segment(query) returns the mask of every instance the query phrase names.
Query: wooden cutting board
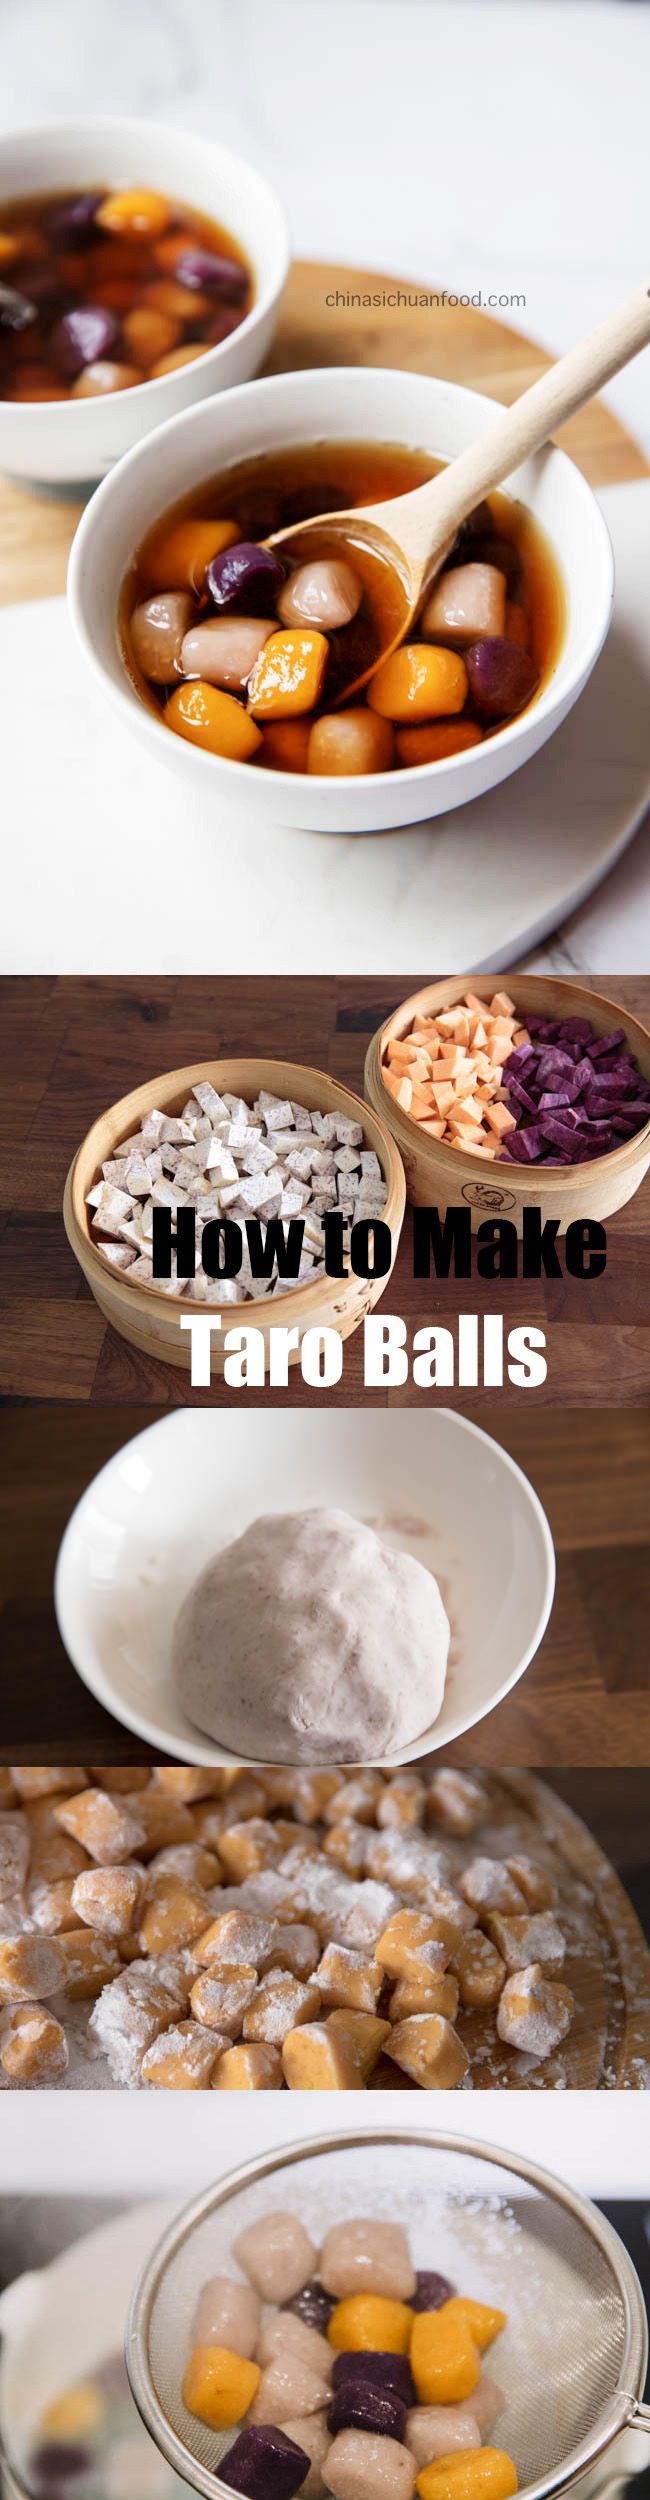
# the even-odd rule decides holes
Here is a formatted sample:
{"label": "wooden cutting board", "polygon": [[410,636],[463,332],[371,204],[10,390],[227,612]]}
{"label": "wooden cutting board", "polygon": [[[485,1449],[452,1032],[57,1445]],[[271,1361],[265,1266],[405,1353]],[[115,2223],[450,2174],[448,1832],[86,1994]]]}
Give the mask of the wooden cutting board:
{"label": "wooden cutting board", "polygon": [[[567,1957],[561,1976],[575,1998],[576,2010],[571,2030],[559,2052],[537,2064],[503,2047],[496,2037],[494,2015],[461,2014],[456,2024],[472,2062],[470,2074],[472,2089],[645,2089],[650,2081],[650,1956],[638,1920],[617,1873],[581,1819],[535,1775],[517,1770],[480,1774],[491,1800],[490,1817],[464,1846],[462,1856],[528,1854],[554,1874],[559,1893],[557,1916],[567,1940]],[[371,2089],[414,2089],[385,2056],[373,2074]]]}
{"label": "wooden cutting board", "polygon": [[[390,366],[439,376],[471,387],[509,405],[552,361],[543,349],[490,314],[465,307],[422,307],[407,300],[419,292],[413,282],[381,273],[309,261],[295,261],[290,272],[273,351],[265,370],[272,372],[339,364]],[[0,605],[55,595],[64,591],[68,552],[82,507],[77,501],[24,489],[13,481],[0,480]],[[595,488],[650,475],[644,455],[609,408],[597,399],[572,419],[557,437]],[[381,299],[406,295],[406,305],[392,306]]]}

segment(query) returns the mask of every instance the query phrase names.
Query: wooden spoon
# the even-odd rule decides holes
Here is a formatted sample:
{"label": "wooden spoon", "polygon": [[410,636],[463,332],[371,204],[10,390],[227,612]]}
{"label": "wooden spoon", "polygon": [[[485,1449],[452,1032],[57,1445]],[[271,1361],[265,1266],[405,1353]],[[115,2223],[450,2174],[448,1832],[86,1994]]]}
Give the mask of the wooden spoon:
{"label": "wooden spoon", "polygon": [[650,288],[637,289],[585,338],[545,372],[512,406],[500,412],[476,441],[423,486],[382,503],[322,515],[276,533],[265,542],[270,548],[291,550],[297,561],[309,556],[311,540],[318,536],[321,553],[366,557],[390,566],[396,579],[393,606],[400,620],[369,666],[346,686],[337,699],[346,701],[372,677],[379,664],[406,638],[433,580],[445,562],[459,528],[485,496],[548,440],[550,435],[650,341]]}

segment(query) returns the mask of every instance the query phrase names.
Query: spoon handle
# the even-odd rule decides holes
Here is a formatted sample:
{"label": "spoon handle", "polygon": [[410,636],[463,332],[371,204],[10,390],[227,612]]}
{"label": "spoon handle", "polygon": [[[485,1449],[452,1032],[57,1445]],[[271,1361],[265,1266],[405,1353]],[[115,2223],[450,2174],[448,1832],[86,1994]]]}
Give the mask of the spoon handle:
{"label": "spoon handle", "polygon": [[[449,539],[483,497],[502,482],[520,463],[547,443],[550,435],[650,341],[650,288],[641,287],[618,306],[593,331],[552,366],[509,408],[502,411],[480,436],[425,488],[418,490],[419,527],[416,522],[415,495],[400,499],[400,538],[411,555],[422,554],[426,529],[425,499],[430,498],[429,544],[435,528],[436,547]],[[406,507],[412,501],[415,528],[411,549]],[[384,507],[388,526],[390,506]]]}

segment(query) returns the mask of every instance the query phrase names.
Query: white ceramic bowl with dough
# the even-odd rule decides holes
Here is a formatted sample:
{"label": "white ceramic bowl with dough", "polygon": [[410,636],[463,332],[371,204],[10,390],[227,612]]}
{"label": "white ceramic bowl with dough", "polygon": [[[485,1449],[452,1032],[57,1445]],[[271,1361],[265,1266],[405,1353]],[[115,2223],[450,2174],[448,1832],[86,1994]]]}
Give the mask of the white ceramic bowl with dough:
{"label": "white ceramic bowl with dough", "polygon": [[399,1549],[409,1552],[436,1574],[453,1629],[443,1710],[421,1737],[386,1758],[387,1768],[448,1745],[495,1708],[529,1665],[548,1623],[556,1580],[553,1543],[542,1505],[523,1473],[484,1431],[451,1410],[255,1411],[234,1410],[183,1411],[155,1422],[113,1456],[82,1495],[65,1532],[56,1567],[55,1602],[60,1632],[71,1661],[92,1693],[124,1726],[180,1761],[200,1765],[232,1764],[233,1754],[193,1729],[176,1696],[171,1673],[171,1634],[179,1604],[217,1548],[237,1537],[261,1514],[314,1506],[342,1508],[369,1522]]}
{"label": "white ceramic bowl with dough", "polygon": [[613,557],[605,522],[584,476],[560,450],[549,448],[521,466],[507,482],[507,491],[525,502],[544,529],[557,555],[566,590],[567,616],[558,665],[526,712],[477,747],[434,764],[360,777],[304,776],[237,764],[197,749],[165,726],[132,685],[121,652],[115,623],[122,583],[145,532],[178,500],[239,460],[282,446],[337,440],[399,443],[448,461],[470,444],[497,413],[495,402],[474,392],[427,376],[361,367],[304,371],[265,378],[225,399],[187,411],[139,447],[104,484],[83,515],[73,546],[68,581],[72,623],[106,693],[149,745],[152,758],[165,759],[185,783],[212,793],[225,821],[239,802],[266,822],[336,833],[386,830],[445,813],[491,790],[531,757],[563,720],[586,683],[609,627],[613,594]]}
{"label": "white ceramic bowl with dough", "polygon": [[0,470],[19,479],[68,488],[93,484],[152,429],[206,398],[247,381],[260,368],[270,344],[290,261],[286,216],[276,192],[256,168],[230,150],[182,128],[168,128],[147,120],[99,117],[19,131],[0,141],[0,203],[47,192],[150,186],[215,220],[240,244],[252,270],[253,302],[249,313],[233,334],[187,366],[124,391],[88,399],[30,403],[0,399]]}

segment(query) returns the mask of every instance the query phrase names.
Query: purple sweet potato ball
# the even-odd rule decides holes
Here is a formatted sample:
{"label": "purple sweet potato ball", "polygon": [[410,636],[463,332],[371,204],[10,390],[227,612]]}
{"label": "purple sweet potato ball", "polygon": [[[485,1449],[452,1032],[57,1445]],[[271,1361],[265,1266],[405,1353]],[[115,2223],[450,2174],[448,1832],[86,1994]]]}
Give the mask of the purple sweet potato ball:
{"label": "purple sweet potato ball", "polygon": [[538,673],[531,655],[503,636],[491,636],[471,645],[465,655],[471,697],[478,717],[488,725],[520,712],[531,698],[538,683]]}
{"label": "purple sweet potato ball", "polygon": [[61,371],[71,379],[88,365],[114,356],[118,347],[120,335],[118,323],[113,313],[103,306],[89,304],[72,309],[63,315],[52,335],[51,345],[54,358]]}
{"label": "purple sweet potato ball", "polygon": [[231,301],[240,298],[247,291],[248,273],[243,263],[198,246],[189,247],[180,254],[174,270],[175,280],[191,291],[206,294]]}
{"label": "purple sweet potato ball", "polygon": [[207,568],[206,586],[213,603],[219,611],[230,607],[253,608],[254,613],[266,613],[274,607],[277,593],[285,577],[285,568],[272,551],[252,541],[241,540],[225,549],[211,560]]}

